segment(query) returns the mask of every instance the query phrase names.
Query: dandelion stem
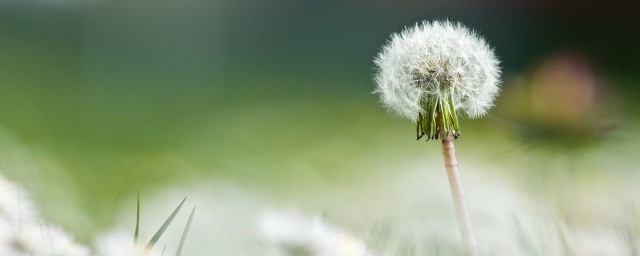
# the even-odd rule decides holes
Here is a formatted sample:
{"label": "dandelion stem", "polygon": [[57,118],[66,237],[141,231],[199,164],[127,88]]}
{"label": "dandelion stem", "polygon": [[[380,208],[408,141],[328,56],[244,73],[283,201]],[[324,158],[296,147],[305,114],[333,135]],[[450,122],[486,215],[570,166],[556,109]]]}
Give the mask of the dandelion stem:
{"label": "dandelion stem", "polygon": [[454,145],[454,141],[455,139],[451,133],[445,133],[443,121],[443,115],[441,109],[438,109],[438,113],[437,122],[440,129],[440,135],[442,139],[441,145],[444,159],[444,163],[447,174],[452,197],[459,227],[465,247],[465,255],[470,256],[475,255],[475,251],[476,243],[473,234],[470,220],[464,196],[464,193],[458,169]]}

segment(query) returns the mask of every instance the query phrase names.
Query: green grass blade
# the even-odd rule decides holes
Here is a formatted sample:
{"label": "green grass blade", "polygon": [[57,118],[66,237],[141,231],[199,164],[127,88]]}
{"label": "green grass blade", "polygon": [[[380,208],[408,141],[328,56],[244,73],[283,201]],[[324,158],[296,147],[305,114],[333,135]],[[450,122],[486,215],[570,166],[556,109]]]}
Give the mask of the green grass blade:
{"label": "green grass blade", "polygon": [[167,218],[163,224],[154,235],[149,242],[145,248],[145,252],[150,252],[153,247],[161,237],[165,231],[171,223],[183,205],[187,198],[185,197],[181,202],[176,208],[171,215]]}
{"label": "green grass blade", "polygon": [[137,198],[137,205],[136,220],[136,224],[134,234],[134,243],[137,244],[138,242],[139,233],[140,215],[140,192],[138,189]]}
{"label": "green grass blade", "polygon": [[187,235],[193,219],[195,213],[196,207],[194,206],[188,219],[187,223],[185,227],[182,235],[180,241],[176,254],[176,256],[180,256],[184,244],[186,240]]}

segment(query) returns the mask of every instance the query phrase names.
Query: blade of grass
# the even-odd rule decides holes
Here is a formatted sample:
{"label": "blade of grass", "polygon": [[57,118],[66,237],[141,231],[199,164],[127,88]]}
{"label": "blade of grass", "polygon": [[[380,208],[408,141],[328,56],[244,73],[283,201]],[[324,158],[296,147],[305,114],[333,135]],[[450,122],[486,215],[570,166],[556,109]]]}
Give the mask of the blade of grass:
{"label": "blade of grass", "polygon": [[165,231],[171,223],[183,205],[187,198],[186,196],[176,208],[171,215],[167,218],[163,224],[154,235],[149,242],[145,248],[145,252],[150,252],[153,247],[161,237]]}
{"label": "blade of grass", "polygon": [[138,189],[137,198],[137,205],[136,220],[136,224],[134,234],[134,243],[137,244],[138,242],[139,233],[140,215],[140,192]]}
{"label": "blade of grass", "polygon": [[180,241],[176,254],[176,256],[180,256],[184,244],[186,240],[187,235],[193,219],[195,213],[196,207],[194,206],[188,219],[187,223],[185,227],[182,235]]}

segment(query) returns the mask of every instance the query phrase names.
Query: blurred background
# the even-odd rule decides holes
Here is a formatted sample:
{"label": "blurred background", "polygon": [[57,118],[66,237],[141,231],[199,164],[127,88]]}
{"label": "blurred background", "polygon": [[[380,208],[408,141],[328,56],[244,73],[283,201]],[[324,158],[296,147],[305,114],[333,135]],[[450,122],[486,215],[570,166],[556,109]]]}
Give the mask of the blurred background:
{"label": "blurred background", "polygon": [[[479,237],[502,232],[492,222],[504,220],[511,227],[528,218],[553,223],[553,231],[533,233],[540,239],[550,232],[561,236],[565,255],[637,255],[639,242],[640,169],[638,159],[640,148],[640,63],[640,21],[638,1],[444,1],[331,0],[323,1],[265,0],[0,0],[0,172],[28,188],[46,219],[64,226],[83,241],[122,220],[133,221],[136,191],[141,191],[143,200],[164,193],[176,198],[191,195],[197,205],[238,202],[234,195],[247,193],[269,198],[267,205],[290,204],[311,212],[320,212],[361,236],[390,218],[402,223],[413,216],[411,224],[394,226],[412,231],[440,221],[455,226],[438,143],[415,142],[414,124],[386,114],[373,91],[374,57],[391,34],[424,19],[447,19],[461,22],[477,31],[494,47],[503,68],[503,92],[487,118],[462,121],[462,136],[456,143],[468,199]],[[230,184],[242,192],[225,192],[232,199],[215,201],[218,187]],[[166,215],[178,201],[157,199],[164,203],[160,216]],[[542,246],[524,241],[516,246],[533,252]],[[611,248],[601,254],[578,253],[594,251],[583,244]],[[456,226],[436,228],[432,233],[453,232],[455,242]],[[208,218],[204,209],[199,218]],[[218,205],[221,210],[234,208]]]}

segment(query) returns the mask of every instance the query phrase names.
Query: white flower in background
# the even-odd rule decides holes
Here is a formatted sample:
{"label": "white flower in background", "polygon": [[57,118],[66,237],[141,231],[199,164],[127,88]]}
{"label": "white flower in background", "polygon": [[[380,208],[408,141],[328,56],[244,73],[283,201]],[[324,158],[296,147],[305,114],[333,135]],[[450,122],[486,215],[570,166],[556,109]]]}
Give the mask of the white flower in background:
{"label": "white flower in background", "polygon": [[492,50],[482,38],[459,23],[452,23],[448,21],[426,21],[392,35],[390,40],[376,57],[377,72],[375,78],[377,85],[375,91],[380,97],[383,104],[390,110],[417,123],[419,139],[424,133],[430,138],[437,137],[439,130],[436,123],[436,116],[441,112],[446,133],[458,136],[459,132],[455,110],[462,110],[470,119],[484,115],[491,106],[499,91],[499,63]]}
{"label": "white flower in background", "polygon": [[27,193],[19,186],[11,182],[0,176],[0,255],[5,256],[86,256],[90,254],[87,248],[74,242],[73,238],[58,227],[47,225],[39,218],[34,206]]}
{"label": "white flower in background", "polygon": [[370,255],[367,251],[366,245],[361,241],[354,237],[336,228],[330,226],[320,217],[308,217],[295,210],[287,210],[281,211],[271,210],[263,213],[260,223],[262,234],[266,240],[277,247],[288,256],[365,256]]}
{"label": "white flower in background", "polygon": [[140,244],[134,244],[134,238],[131,231],[125,230],[113,230],[115,231],[110,231],[98,236],[95,243],[96,251],[97,256],[137,256],[146,255],[150,256],[159,255],[161,254],[153,251],[146,254],[142,245]]}
{"label": "white flower in background", "polygon": [[72,237],[58,227],[45,225],[46,224],[31,224],[23,226],[14,233],[13,241],[23,250],[24,254],[16,254],[19,255],[63,256],[85,256],[90,254],[87,248],[81,245],[75,243]]}
{"label": "white flower in background", "polygon": [[0,175],[0,217],[14,222],[27,221],[32,221],[38,219],[34,204],[33,203],[24,189]]}

